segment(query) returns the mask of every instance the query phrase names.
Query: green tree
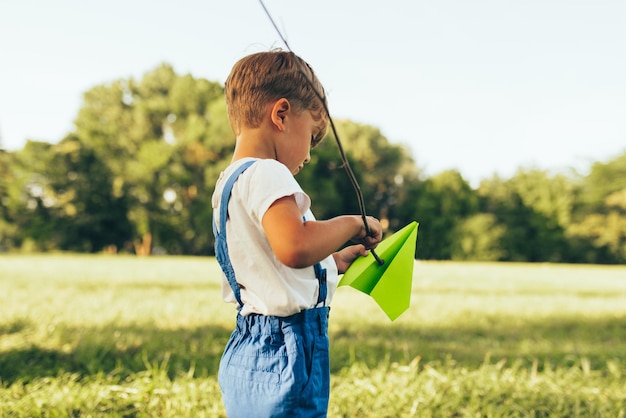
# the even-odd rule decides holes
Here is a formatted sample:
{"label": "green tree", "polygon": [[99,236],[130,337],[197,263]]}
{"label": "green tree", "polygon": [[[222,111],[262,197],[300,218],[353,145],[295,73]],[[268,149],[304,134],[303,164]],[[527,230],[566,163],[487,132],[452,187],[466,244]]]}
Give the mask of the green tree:
{"label": "green tree", "polygon": [[220,92],[219,97],[208,104],[205,112],[206,118],[194,114],[189,118],[187,126],[180,127],[179,133],[184,139],[171,163],[173,186],[181,191],[178,193],[184,214],[179,220],[185,219],[186,224],[178,228],[183,235],[181,251],[187,254],[205,254],[213,252],[214,240],[211,224],[212,220],[211,198],[215,187],[215,183],[221,171],[230,163],[235,145],[235,137],[230,127],[226,110],[226,104]]}
{"label": "green tree", "polygon": [[82,252],[97,252],[107,249],[123,248],[132,239],[130,223],[127,218],[127,206],[123,196],[115,196],[111,171],[96,155],[92,149],[80,142],[76,136],[69,135],[53,148],[54,152],[47,174],[54,203],[51,208],[51,212],[57,232],[56,245],[59,249]]}
{"label": "green tree", "polygon": [[0,252],[12,250],[18,246],[18,228],[14,221],[14,212],[15,208],[12,199],[12,185],[15,185],[13,154],[0,149]]}
{"label": "green tree", "polygon": [[564,230],[569,225],[575,197],[575,186],[565,177],[561,175],[550,177],[546,171],[520,169],[515,176],[507,180],[503,180],[497,177],[481,182],[478,192],[481,197],[482,212],[494,214],[498,224],[504,226],[506,231],[501,240],[503,252],[502,259],[506,261],[563,261],[568,259],[569,250]]}
{"label": "green tree", "polygon": [[77,139],[93,150],[95,157],[106,165],[112,176],[113,197],[124,201],[127,206],[127,217],[132,227],[132,235],[136,253],[149,253],[154,246],[171,253],[207,254],[213,250],[210,226],[211,211],[210,198],[217,171],[223,166],[227,147],[231,151],[234,138],[232,132],[227,134],[224,129],[226,116],[223,103],[223,88],[217,83],[194,78],[190,75],[178,76],[170,65],[163,64],[137,81],[132,78],[94,87],[85,93],[83,105],[75,122]]}
{"label": "green tree", "polygon": [[605,199],[610,195],[621,190],[626,189],[626,151],[624,153],[606,162],[597,162],[593,164],[588,175],[583,178],[579,198],[581,205],[578,211],[579,216],[596,211],[601,211],[605,206]]}
{"label": "green tree", "polygon": [[595,213],[587,215],[581,222],[572,225],[568,230],[568,234],[574,245],[576,245],[580,255],[580,261],[591,263],[626,263],[626,215],[623,210],[615,210],[610,210],[605,214]]}
{"label": "green tree", "polygon": [[425,180],[421,182],[417,181],[408,182],[406,192],[408,196],[404,204],[403,217],[409,216],[420,223],[419,228],[419,237],[416,250],[417,257],[424,259],[451,259],[454,253],[460,224],[466,218],[476,213],[478,208],[478,198],[475,192],[457,170],[447,170]]}
{"label": "green tree", "polygon": [[596,162],[592,167],[589,174],[583,178],[580,190],[580,197],[573,216],[574,220],[567,230],[567,235],[578,259],[583,262],[600,263],[626,263],[626,153],[625,153],[605,163]]}
{"label": "green tree", "polygon": [[478,213],[462,220],[456,225],[456,229],[454,233],[455,239],[452,245],[451,259],[456,260],[489,261],[499,261],[503,259],[505,254],[502,248],[502,239],[506,234],[506,227],[498,222],[496,218],[493,214],[483,213]]}
{"label": "green tree", "polygon": [[53,208],[56,202],[48,174],[48,168],[51,164],[54,154],[53,145],[48,143],[28,140],[23,149],[12,154],[10,181],[4,190],[5,218],[20,232],[12,237],[13,244],[26,250],[43,251],[56,248],[57,230],[53,215]]}
{"label": "green tree", "polygon": [[[110,176],[103,165],[73,137],[70,136],[56,145],[45,142],[28,141],[23,149],[11,155],[13,161],[10,166],[8,182],[2,182],[2,201],[1,246],[7,249],[17,249],[43,251],[51,250],[98,251],[108,245],[119,244],[118,240],[124,237],[123,228],[125,221],[125,209],[111,199]],[[11,154],[5,154],[3,160]]]}

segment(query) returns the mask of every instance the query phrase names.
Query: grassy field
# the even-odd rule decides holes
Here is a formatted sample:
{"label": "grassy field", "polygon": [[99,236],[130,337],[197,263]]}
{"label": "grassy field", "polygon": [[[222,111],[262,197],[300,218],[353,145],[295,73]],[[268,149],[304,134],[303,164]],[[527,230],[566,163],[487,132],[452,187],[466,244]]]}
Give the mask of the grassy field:
{"label": "grassy field", "polygon": [[[626,266],[605,267],[539,264],[495,264],[416,262],[411,308],[392,323],[370,298],[350,288],[339,288],[333,302],[330,322],[332,377],[330,417],[626,417]],[[235,310],[220,300],[219,268],[212,258],[57,255],[0,256],[0,417],[223,417],[216,372],[223,347],[233,327]]]}

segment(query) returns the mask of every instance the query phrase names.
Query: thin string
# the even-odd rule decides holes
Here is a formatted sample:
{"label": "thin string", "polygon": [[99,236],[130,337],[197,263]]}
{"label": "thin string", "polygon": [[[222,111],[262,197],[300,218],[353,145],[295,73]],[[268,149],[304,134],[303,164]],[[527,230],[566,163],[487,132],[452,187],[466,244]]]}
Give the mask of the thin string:
{"label": "thin string", "polygon": [[[367,218],[363,196],[360,187],[354,174],[346,157],[343,147],[336,130],[335,125],[329,111],[325,96],[316,88],[308,73],[301,68],[301,64],[297,61],[300,73],[303,75],[318,98],[322,103],[324,109],[328,117],[332,132],[338,147],[344,168],[349,178],[356,193],[361,215],[367,235],[371,235],[371,231],[367,222]],[[259,1],[266,14],[280,38],[289,52],[293,52],[288,43],[269,12],[262,0]],[[370,251],[380,266],[385,262],[376,253],[372,248]]]}

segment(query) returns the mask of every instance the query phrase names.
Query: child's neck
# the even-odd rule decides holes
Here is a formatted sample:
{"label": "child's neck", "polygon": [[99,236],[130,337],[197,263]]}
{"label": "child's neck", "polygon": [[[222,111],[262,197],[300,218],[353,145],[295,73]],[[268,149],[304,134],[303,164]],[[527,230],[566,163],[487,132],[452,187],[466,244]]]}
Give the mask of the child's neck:
{"label": "child's neck", "polygon": [[277,157],[276,150],[273,141],[259,129],[241,131],[243,132],[237,137],[236,144],[232,160],[233,161],[239,160],[243,158],[276,159]]}

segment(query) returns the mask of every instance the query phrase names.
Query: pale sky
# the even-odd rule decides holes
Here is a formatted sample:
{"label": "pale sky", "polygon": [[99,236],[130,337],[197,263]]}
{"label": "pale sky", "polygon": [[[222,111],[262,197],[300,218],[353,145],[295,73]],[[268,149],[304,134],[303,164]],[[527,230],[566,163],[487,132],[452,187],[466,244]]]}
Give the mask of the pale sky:
{"label": "pale sky", "polygon": [[[293,50],[312,65],[328,92],[331,116],[377,127],[391,142],[407,144],[418,166],[429,175],[455,168],[474,185],[496,173],[508,179],[520,167],[564,171],[570,167],[585,172],[594,161],[608,161],[626,151],[626,0],[346,0],[264,0]],[[0,138],[6,150],[20,149],[28,138],[56,142],[72,130],[85,91],[96,85],[130,77],[137,79],[163,62],[171,64],[176,72],[223,83],[235,61],[246,54],[283,45],[257,0],[200,1],[118,0],[95,2],[80,0],[0,0]]]}

